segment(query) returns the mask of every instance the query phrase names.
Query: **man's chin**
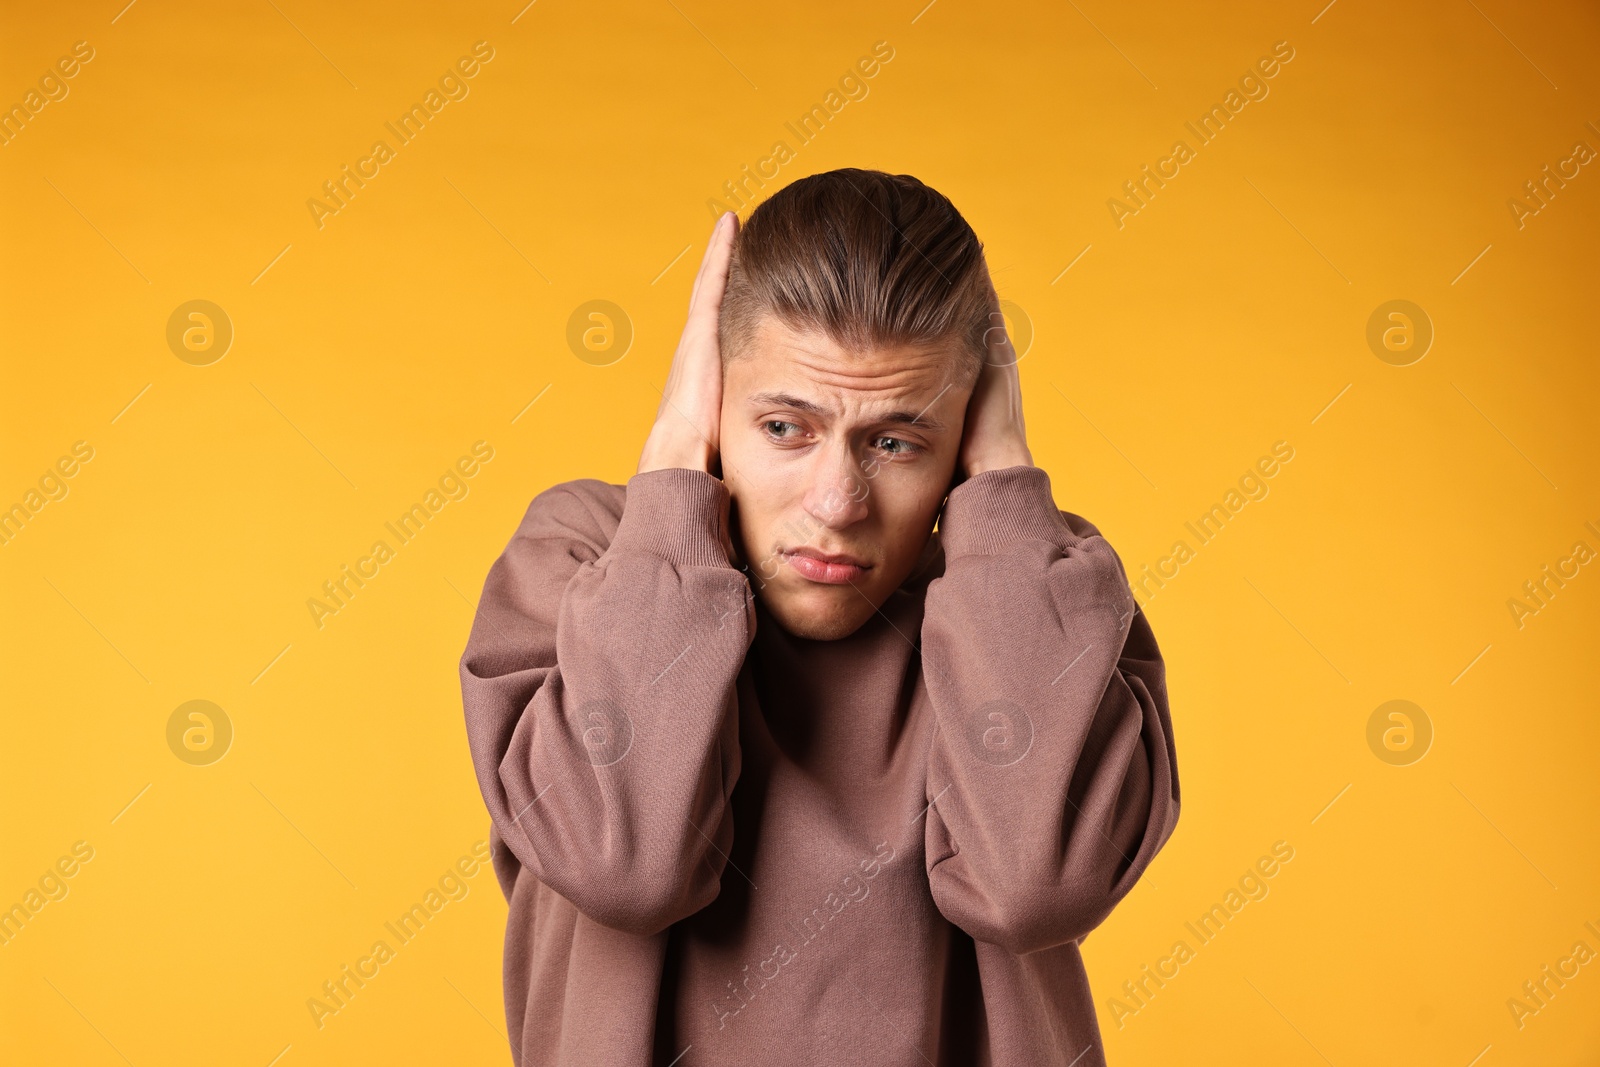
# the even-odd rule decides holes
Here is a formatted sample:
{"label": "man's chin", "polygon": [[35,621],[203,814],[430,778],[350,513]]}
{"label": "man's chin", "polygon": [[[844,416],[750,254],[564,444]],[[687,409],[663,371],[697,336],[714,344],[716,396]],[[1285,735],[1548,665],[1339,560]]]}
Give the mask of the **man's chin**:
{"label": "man's chin", "polygon": [[820,586],[809,589],[781,589],[770,586],[758,595],[767,611],[784,631],[794,636],[810,640],[827,641],[840,640],[856,632],[874,613],[874,605],[860,592],[849,586]]}

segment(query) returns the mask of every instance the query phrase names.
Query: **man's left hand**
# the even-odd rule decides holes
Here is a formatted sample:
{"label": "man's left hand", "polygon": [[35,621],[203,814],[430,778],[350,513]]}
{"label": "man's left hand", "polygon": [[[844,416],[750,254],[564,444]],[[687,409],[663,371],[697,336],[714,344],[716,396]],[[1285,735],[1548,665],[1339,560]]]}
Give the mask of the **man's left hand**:
{"label": "man's left hand", "polygon": [[956,472],[959,481],[986,471],[1012,466],[1033,466],[1032,458],[1026,440],[1017,356],[1006,329],[994,286],[991,279],[988,285],[990,326],[985,334],[987,352],[966,410],[965,423]]}

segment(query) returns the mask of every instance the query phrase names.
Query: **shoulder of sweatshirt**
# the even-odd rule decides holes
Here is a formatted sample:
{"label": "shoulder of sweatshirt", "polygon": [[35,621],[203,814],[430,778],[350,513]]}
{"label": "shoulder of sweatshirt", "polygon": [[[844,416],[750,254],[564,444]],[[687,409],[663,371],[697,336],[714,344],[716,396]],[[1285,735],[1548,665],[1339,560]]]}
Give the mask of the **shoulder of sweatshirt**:
{"label": "shoulder of sweatshirt", "polygon": [[1076,537],[1083,539],[1102,536],[1098,526],[1081,515],[1071,512],[1058,509],[1058,513]]}
{"label": "shoulder of sweatshirt", "polygon": [[608,548],[621,520],[626,496],[626,487],[591,478],[582,478],[552,485],[536,495],[528,505],[513,538],[561,539],[571,542],[580,555],[596,559]]}

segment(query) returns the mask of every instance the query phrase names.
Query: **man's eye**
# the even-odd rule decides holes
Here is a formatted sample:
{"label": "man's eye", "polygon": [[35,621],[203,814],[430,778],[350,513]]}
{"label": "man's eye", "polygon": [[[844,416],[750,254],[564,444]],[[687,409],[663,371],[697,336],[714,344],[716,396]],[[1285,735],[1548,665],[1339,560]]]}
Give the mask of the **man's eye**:
{"label": "man's eye", "polygon": [[763,427],[770,436],[781,438],[793,436],[785,432],[785,429],[796,430],[800,428],[795,424],[780,420],[769,420],[763,423]]}
{"label": "man's eye", "polygon": [[903,440],[891,437],[880,437],[875,441],[875,445],[884,451],[892,455],[908,454],[917,451],[917,446]]}

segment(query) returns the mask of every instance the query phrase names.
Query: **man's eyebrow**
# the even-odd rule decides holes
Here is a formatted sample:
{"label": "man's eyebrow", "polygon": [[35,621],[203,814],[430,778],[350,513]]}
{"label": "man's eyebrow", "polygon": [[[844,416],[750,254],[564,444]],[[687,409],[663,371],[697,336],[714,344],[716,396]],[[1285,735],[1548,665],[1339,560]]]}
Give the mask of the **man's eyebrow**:
{"label": "man's eyebrow", "polygon": [[[755,405],[783,407],[820,416],[827,416],[832,414],[819,404],[801,397],[781,392],[761,392],[749,396],[749,401]],[[915,412],[908,410],[895,410],[879,416],[875,421],[898,424],[913,425],[935,431],[944,430],[943,422],[926,415],[925,408],[923,412]]]}
{"label": "man's eyebrow", "polygon": [[763,392],[750,395],[749,401],[755,405],[785,407],[817,415],[828,415],[828,411],[820,405],[795,395],[781,392]]}

